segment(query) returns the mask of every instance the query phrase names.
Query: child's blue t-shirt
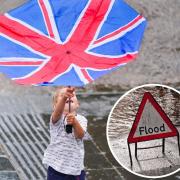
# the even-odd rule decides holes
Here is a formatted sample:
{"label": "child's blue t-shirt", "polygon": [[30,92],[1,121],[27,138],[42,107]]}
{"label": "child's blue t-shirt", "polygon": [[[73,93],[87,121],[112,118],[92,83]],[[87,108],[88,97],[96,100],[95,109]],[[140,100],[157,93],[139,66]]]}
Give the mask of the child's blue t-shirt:
{"label": "child's blue t-shirt", "polygon": [[[57,171],[62,173],[64,174],[73,175],[75,176],[80,175],[81,172],[84,168],[84,144],[82,139],[76,139],[73,133],[71,134],[67,134],[64,127],[63,116],[58,122],[54,124],[53,124],[50,119],[50,134],[51,140],[50,138],[50,143],[45,151],[43,159],[43,164],[50,166]],[[76,118],[85,132],[87,131],[87,120],[84,116],[77,114]]]}

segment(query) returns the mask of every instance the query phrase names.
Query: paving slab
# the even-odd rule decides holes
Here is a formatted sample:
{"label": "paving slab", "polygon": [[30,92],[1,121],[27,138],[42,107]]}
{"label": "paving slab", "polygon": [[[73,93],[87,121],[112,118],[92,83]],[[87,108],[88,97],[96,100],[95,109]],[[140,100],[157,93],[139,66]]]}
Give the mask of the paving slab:
{"label": "paving slab", "polygon": [[16,172],[15,171],[9,172],[11,171],[0,171],[0,179],[3,180],[20,180]]}

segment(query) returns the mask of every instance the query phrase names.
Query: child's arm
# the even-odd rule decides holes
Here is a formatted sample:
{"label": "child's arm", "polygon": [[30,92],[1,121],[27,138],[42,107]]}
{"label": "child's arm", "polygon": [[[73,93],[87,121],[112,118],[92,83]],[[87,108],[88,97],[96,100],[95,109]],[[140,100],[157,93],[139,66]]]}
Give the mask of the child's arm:
{"label": "child's arm", "polygon": [[69,124],[73,126],[74,130],[74,134],[76,138],[81,139],[84,137],[84,133],[85,133],[79,122],[78,122],[73,114],[68,114],[67,117],[67,124]]}
{"label": "child's arm", "polygon": [[61,117],[63,113],[65,105],[67,98],[70,98],[74,96],[73,91],[74,93],[74,88],[66,88],[64,92],[59,94],[57,100],[56,104],[54,106],[54,110],[52,114],[52,123],[55,124]]}

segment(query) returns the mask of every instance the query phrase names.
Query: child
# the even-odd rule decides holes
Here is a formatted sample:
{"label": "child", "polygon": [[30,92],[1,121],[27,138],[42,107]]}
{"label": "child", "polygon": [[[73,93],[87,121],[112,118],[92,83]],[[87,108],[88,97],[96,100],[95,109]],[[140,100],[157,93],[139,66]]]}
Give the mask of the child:
{"label": "child", "polygon": [[[85,180],[84,163],[84,149],[83,138],[86,132],[87,128],[87,119],[84,117],[76,113],[78,108],[79,108],[79,104],[75,93],[73,88],[62,88],[57,91],[53,99],[53,106],[54,110],[51,116],[50,123],[50,143],[47,148],[44,154],[43,163],[48,165],[47,180]],[[65,129],[65,124],[72,125],[72,133],[68,134]],[[69,114],[69,97],[71,102],[71,111]]]}

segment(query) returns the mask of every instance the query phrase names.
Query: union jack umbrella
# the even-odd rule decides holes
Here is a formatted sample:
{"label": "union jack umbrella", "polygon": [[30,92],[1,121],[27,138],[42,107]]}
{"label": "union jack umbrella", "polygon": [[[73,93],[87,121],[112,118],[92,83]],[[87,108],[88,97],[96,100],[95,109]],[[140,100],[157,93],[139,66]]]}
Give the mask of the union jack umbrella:
{"label": "union jack umbrella", "polygon": [[113,70],[129,62],[136,58],[139,49],[146,24],[145,18],[140,15],[132,8],[122,0],[31,0],[21,6],[5,14],[0,16],[0,72],[5,74],[19,84],[38,85],[50,85],[57,86],[61,85],[82,86]]}

